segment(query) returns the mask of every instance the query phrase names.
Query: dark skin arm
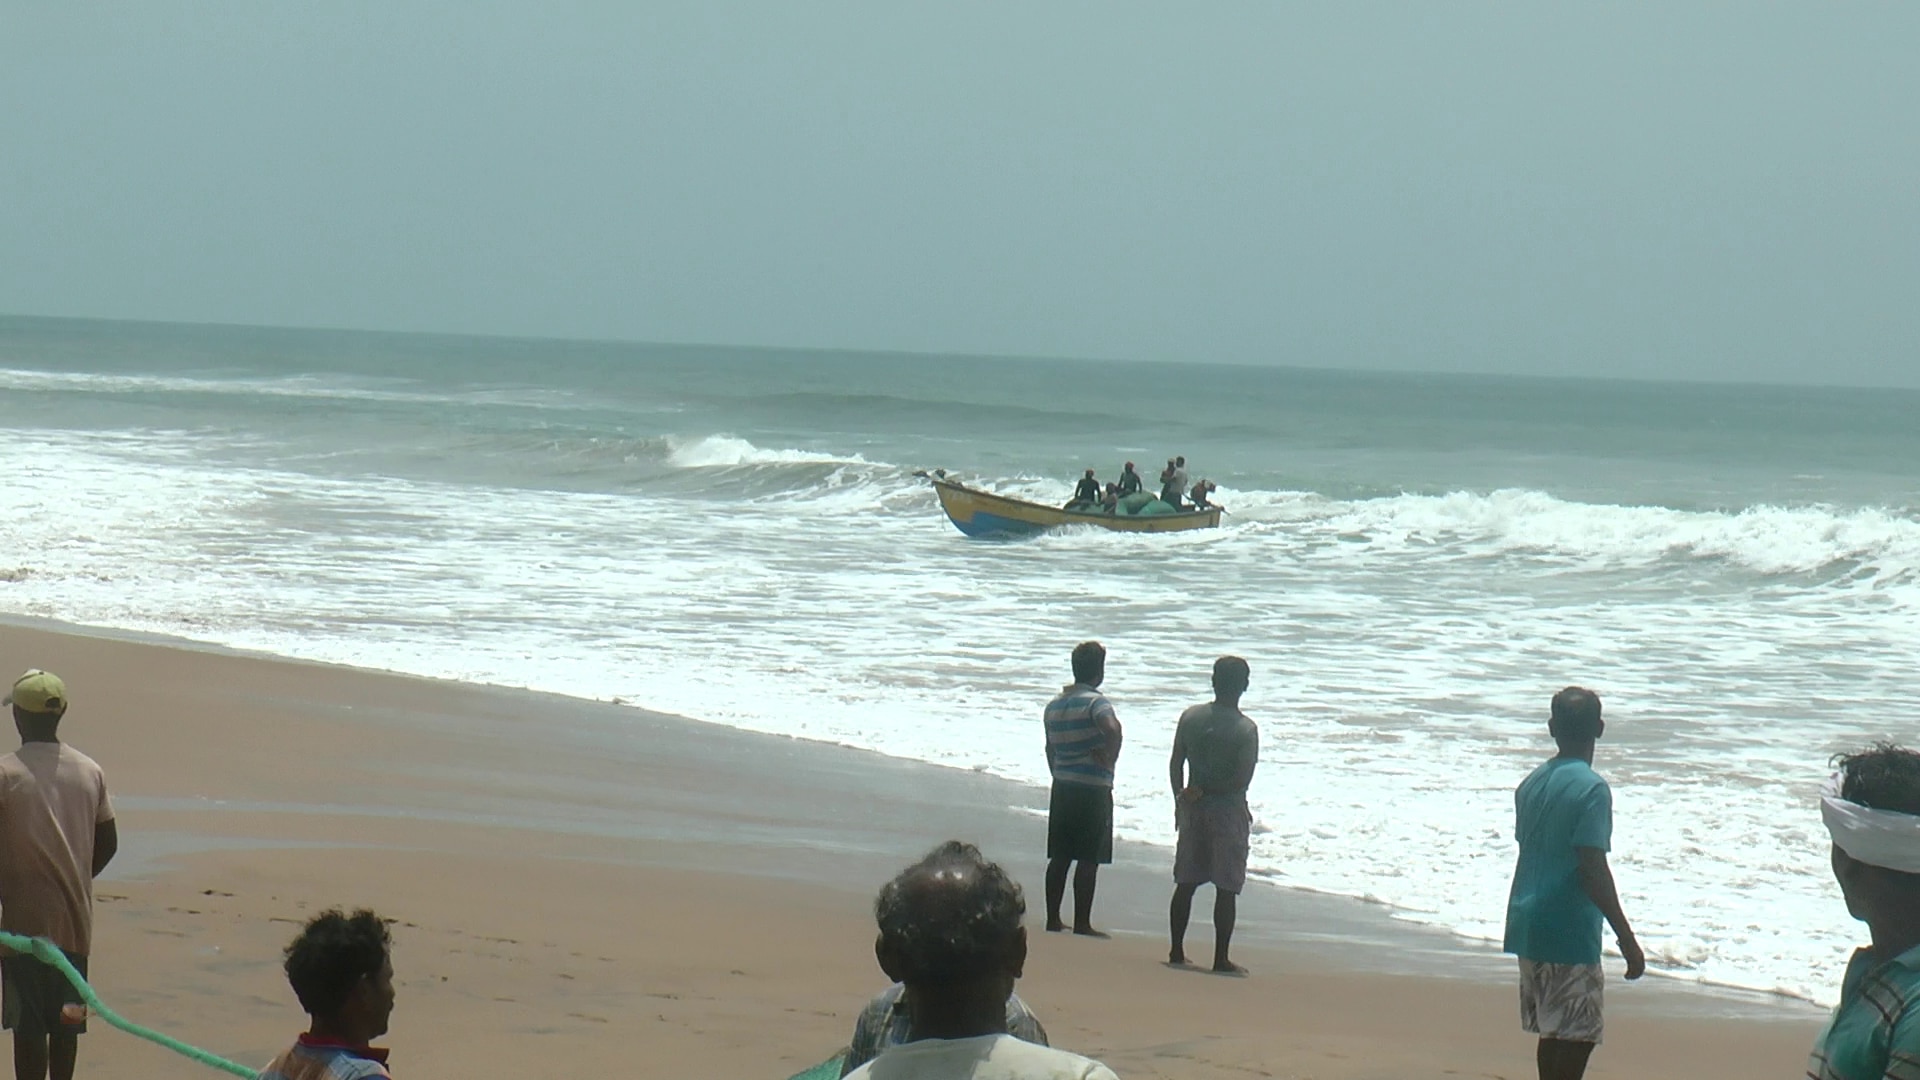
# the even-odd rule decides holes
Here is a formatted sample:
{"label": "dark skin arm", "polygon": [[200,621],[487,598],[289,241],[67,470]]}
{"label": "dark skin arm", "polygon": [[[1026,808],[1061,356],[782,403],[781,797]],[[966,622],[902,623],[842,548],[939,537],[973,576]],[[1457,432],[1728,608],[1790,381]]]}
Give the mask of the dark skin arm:
{"label": "dark skin arm", "polygon": [[91,872],[96,878],[117,854],[118,844],[117,824],[114,820],[96,823],[95,829]]}
{"label": "dark skin arm", "polygon": [[1605,852],[1597,848],[1579,847],[1575,849],[1579,860],[1579,876],[1584,891],[1601,912],[1615,933],[1622,953],[1627,963],[1625,978],[1631,980],[1640,978],[1645,972],[1645,957],[1623,912]]}
{"label": "dark skin arm", "polygon": [[1183,796],[1185,789],[1185,767],[1187,756],[1183,728],[1176,728],[1169,765],[1169,775],[1172,792],[1177,799]]}
{"label": "dark skin arm", "polygon": [[1106,736],[1106,741],[1097,755],[1097,759],[1110,770],[1115,767],[1122,746],[1122,729],[1117,717],[1109,712],[1098,718],[1097,722],[1101,730]]}

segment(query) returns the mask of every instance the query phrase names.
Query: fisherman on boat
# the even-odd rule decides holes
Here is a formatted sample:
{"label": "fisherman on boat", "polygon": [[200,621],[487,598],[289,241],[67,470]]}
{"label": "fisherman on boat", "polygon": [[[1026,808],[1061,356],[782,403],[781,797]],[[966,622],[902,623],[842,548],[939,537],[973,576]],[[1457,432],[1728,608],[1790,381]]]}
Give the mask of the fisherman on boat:
{"label": "fisherman on boat", "polygon": [[1118,481],[1119,494],[1122,498],[1143,490],[1144,484],[1132,461],[1127,461]]}
{"label": "fisherman on boat", "polygon": [[1160,476],[1162,485],[1159,498],[1177,510],[1183,509],[1182,498],[1187,491],[1188,474],[1184,456],[1168,459],[1167,467]]}
{"label": "fisherman on boat", "polygon": [[927,476],[947,517],[962,533],[974,537],[1025,535],[1065,526],[1094,525],[1115,531],[1157,533],[1216,527],[1220,524],[1220,509],[1180,511],[1145,490],[1122,496],[1119,483],[1110,484],[1092,510],[1063,509],[1059,504],[1043,504],[983,490],[933,472]]}
{"label": "fisherman on boat", "polygon": [[1194,510],[1204,510],[1213,508],[1208,496],[1218,488],[1211,480],[1203,479],[1196,482],[1190,491],[1190,501]]}
{"label": "fisherman on boat", "polygon": [[1065,509],[1088,511],[1094,510],[1101,497],[1101,486],[1095,475],[1094,468],[1088,468],[1078,483],[1072,500],[1066,504]]}

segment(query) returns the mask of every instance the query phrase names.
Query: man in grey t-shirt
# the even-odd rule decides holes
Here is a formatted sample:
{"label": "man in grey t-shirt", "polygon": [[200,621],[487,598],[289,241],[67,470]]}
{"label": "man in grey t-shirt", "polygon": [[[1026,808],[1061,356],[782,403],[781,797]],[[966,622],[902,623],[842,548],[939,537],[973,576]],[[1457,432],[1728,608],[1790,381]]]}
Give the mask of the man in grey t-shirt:
{"label": "man in grey t-shirt", "polygon": [[1184,941],[1194,896],[1201,885],[1211,883],[1216,889],[1214,916],[1216,945],[1212,970],[1219,974],[1244,975],[1246,970],[1231,962],[1228,950],[1237,912],[1237,897],[1245,882],[1251,818],[1246,795],[1258,758],[1258,733],[1255,724],[1239,710],[1239,702],[1250,681],[1247,662],[1236,656],[1224,656],[1215,661],[1212,678],[1215,700],[1186,710],[1180,717],[1174,738],[1169,769],[1179,831],[1174,872],[1176,887],[1170,904],[1171,964],[1185,965]]}

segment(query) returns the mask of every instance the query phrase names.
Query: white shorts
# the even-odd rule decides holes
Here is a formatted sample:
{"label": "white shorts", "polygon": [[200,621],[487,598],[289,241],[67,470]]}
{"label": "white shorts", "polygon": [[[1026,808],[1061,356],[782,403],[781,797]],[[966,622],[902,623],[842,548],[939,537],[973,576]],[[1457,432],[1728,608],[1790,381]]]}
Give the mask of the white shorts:
{"label": "white shorts", "polygon": [[1521,1019],[1523,1030],[1551,1039],[1597,1044],[1602,1041],[1603,974],[1600,964],[1564,964],[1537,962],[1519,958]]}

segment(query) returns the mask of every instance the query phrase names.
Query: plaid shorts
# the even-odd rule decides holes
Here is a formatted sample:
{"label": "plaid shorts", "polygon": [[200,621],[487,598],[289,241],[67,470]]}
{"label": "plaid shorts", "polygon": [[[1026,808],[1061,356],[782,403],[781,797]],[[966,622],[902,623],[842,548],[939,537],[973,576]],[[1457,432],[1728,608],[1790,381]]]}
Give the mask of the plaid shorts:
{"label": "plaid shorts", "polygon": [[1174,875],[1176,883],[1183,885],[1211,884],[1223,892],[1238,894],[1244,888],[1249,854],[1251,813],[1244,800],[1202,800],[1194,804],[1181,803],[1176,807],[1177,839]]}
{"label": "plaid shorts", "polygon": [[1600,964],[1562,964],[1531,961],[1523,957],[1519,959],[1521,1017],[1523,1030],[1551,1039],[1598,1044],[1602,1040],[1603,973]]}

